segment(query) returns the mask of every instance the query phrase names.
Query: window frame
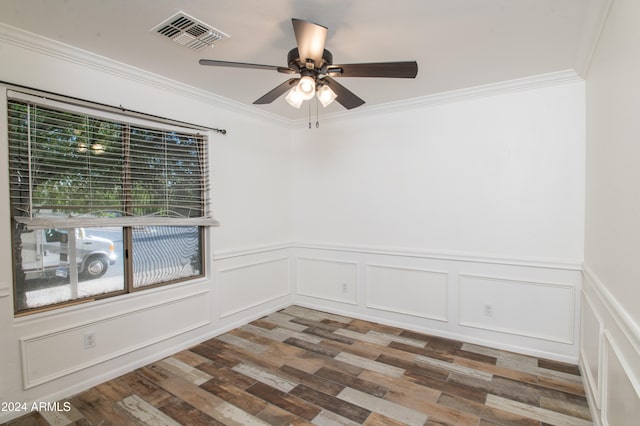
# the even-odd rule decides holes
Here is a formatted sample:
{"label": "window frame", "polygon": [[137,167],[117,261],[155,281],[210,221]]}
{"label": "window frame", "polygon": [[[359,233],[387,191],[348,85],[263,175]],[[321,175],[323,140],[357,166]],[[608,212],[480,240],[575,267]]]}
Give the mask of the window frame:
{"label": "window frame", "polygon": [[[212,217],[210,212],[211,194],[211,150],[212,130],[225,134],[227,132],[216,129],[208,129],[200,134],[202,154],[199,167],[206,169],[202,174],[203,184],[202,203],[203,215],[210,215],[206,223],[168,218],[161,224],[155,224],[141,216],[135,223],[117,224],[84,223],[83,219],[68,218],[62,227],[55,223],[52,227],[63,229],[75,229],[85,227],[118,226],[122,231],[123,243],[122,259],[123,265],[122,279],[123,289],[36,307],[19,309],[19,293],[25,293],[24,289],[18,291],[18,274],[24,272],[18,268],[16,243],[16,234],[23,225],[16,218],[14,206],[9,190],[9,205],[11,221],[11,258],[13,275],[14,317],[20,317],[42,312],[128,294],[136,294],[145,291],[191,281],[197,281],[207,277],[208,271],[207,253],[208,227],[219,226],[219,222]],[[187,276],[142,286],[134,287],[133,255],[133,230],[139,221],[140,225],[157,226],[197,226],[198,238],[199,274]],[[103,120],[108,120],[114,117],[117,122],[127,122],[129,132],[132,124],[145,129],[156,129],[160,126],[169,132],[184,133],[185,127],[175,125],[171,119],[167,125],[154,120],[144,120],[139,117],[140,113],[128,116],[125,112],[118,114],[100,109],[100,104],[96,109],[86,108],[92,103],[82,100],[83,105],[68,104],[71,106],[61,110],[75,114],[89,110],[93,116]],[[51,105],[62,101],[36,97],[32,95],[22,93],[23,96],[35,98],[36,102],[18,99],[18,101],[35,103],[51,109],[59,109]],[[10,113],[9,103],[16,98],[9,95],[10,89],[6,89],[4,99],[6,120]],[[7,133],[7,151],[9,152],[12,142]],[[120,135],[120,143],[125,144],[125,138],[130,137],[130,132],[128,136]],[[196,126],[196,128],[186,128],[192,135],[194,130],[202,130]],[[75,282],[78,283],[77,274],[77,263],[73,262],[76,273]],[[122,178],[125,174],[123,167],[120,173]],[[44,225],[40,225],[33,229],[42,229]],[[9,132],[9,122],[5,131]],[[12,162],[10,154],[7,159]],[[12,187],[11,178],[8,185]]]}

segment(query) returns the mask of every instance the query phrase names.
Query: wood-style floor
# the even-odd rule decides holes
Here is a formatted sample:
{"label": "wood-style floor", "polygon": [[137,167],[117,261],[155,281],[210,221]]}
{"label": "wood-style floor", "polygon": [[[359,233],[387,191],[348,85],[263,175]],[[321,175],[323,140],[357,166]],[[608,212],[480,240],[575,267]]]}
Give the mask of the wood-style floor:
{"label": "wood-style floor", "polygon": [[34,413],[13,421],[12,425],[62,425],[66,424],[115,425],[143,424],[154,425],[299,425],[308,424],[331,425],[430,425],[591,425],[590,416],[579,371],[576,366],[503,351],[293,306],[95,387],[64,401],[71,403],[71,411]]}

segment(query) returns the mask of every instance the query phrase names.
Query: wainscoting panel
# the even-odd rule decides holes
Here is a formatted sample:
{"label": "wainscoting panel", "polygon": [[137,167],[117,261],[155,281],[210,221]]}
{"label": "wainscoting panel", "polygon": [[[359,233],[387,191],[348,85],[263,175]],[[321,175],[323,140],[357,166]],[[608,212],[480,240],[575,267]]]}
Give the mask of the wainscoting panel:
{"label": "wainscoting panel", "polygon": [[460,325],[564,343],[572,344],[574,339],[574,304],[575,294],[573,285],[528,281],[485,276],[460,275],[459,321]]}
{"label": "wainscoting panel", "polygon": [[629,425],[637,425],[640,418],[640,384],[635,377],[631,376],[631,368],[627,361],[616,344],[612,341],[612,337],[609,333],[605,332],[604,345],[604,356],[606,372],[604,376],[604,389],[603,424],[608,426]]}
{"label": "wainscoting panel", "polygon": [[370,308],[378,309],[447,322],[448,318],[448,280],[449,276],[447,272],[384,265],[368,264],[366,268],[366,287],[367,291],[366,306]]}
{"label": "wainscoting panel", "polygon": [[296,242],[292,248],[294,286],[293,303],[308,307],[435,335],[566,362],[576,362],[578,358],[578,343],[581,281],[580,264],[576,263],[497,258],[469,253],[432,252],[375,247],[365,247]]}
{"label": "wainscoting panel", "polygon": [[608,290],[606,286],[586,264],[583,271],[584,278],[580,352],[580,366],[585,378],[585,385],[595,426],[636,426],[640,417],[640,328]]}
{"label": "wainscoting panel", "polygon": [[310,297],[355,305],[358,297],[358,263],[344,260],[336,260],[328,258],[304,257],[297,257],[296,262],[296,285],[297,294]]}
{"label": "wainscoting panel", "polygon": [[[108,318],[79,324],[33,336],[20,338],[24,388],[28,389],[134,351],[209,324],[210,320],[209,292],[205,291],[179,297],[156,305],[145,307]],[[95,346],[91,348],[84,348],[85,335],[94,335]],[[147,327],[135,327],[140,322],[153,325],[153,332]],[[113,330],[122,330],[115,334]]]}
{"label": "wainscoting panel", "polygon": [[590,298],[583,293],[581,320],[580,356],[584,365],[583,377],[585,377],[587,388],[592,390],[593,394],[593,401],[598,409],[601,409],[601,384],[600,363],[603,356],[602,352],[603,348],[603,334],[602,321],[599,317]]}
{"label": "wainscoting panel", "polygon": [[238,313],[284,297],[290,296],[291,289],[290,282],[290,262],[288,254],[272,258],[256,260],[249,260],[250,256],[245,256],[240,260],[244,263],[223,267],[218,272],[220,292],[219,301],[220,317],[225,318]]}

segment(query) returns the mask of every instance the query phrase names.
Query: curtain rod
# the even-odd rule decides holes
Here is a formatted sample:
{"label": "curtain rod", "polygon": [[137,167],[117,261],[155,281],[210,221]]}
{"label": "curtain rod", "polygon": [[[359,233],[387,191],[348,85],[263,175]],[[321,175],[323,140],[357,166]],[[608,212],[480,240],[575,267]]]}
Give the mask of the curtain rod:
{"label": "curtain rod", "polygon": [[39,89],[12,83],[0,80],[0,83],[10,89],[26,92],[31,95],[42,97],[79,106],[102,110],[114,113],[125,113],[132,116],[160,123],[183,126],[187,126],[199,130],[207,130],[216,132],[226,136],[227,130],[223,129],[209,127],[155,115],[128,109],[123,107],[122,105],[116,106],[90,101]]}

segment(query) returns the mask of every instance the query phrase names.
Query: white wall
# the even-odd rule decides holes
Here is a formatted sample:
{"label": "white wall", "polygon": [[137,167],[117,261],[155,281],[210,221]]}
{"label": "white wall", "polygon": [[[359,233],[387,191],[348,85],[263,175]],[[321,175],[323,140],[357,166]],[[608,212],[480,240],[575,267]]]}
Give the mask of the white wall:
{"label": "white wall", "polygon": [[323,120],[319,130],[302,128],[295,131],[293,192],[294,206],[294,234],[297,240],[334,243],[451,251],[510,257],[544,258],[574,262],[582,259],[583,234],[584,134],[583,83],[577,83],[527,90],[399,112],[366,116],[346,121]]}
{"label": "white wall", "polygon": [[[212,127],[227,128],[227,136],[212,133],[210,141],[213,178],[213,209],[222,226],[210,230],[206,249],[209,274],[206,279],[18,318],[13,317],[12,272],[9,207],[7,202],[0,203],[0,234],[8,236],[1,240],[0,277],[0,401],[55,401],[228,329],[290,304],[289,248],[281,243],[291,240],[291,203],[290,178],[291,148],[288,125],[272,117],[249,112],[227,101],[154,75],[0,25],[0,80],[76,97]],[[0,162],[8,164],[6,119],[0,122]],[[81,344],[83,333],[96,332],[96,349],[84,350]],[[8,176],[4,172],[0,176],[0,197],[8,201]],[[6,117],[5,90],[0,86],[0,115]],[[0,423],[20,413],[2,412]]]}
{"label": "white wall", "polygon": [[[294,265],[298,303],[395,323],[420,330],[570,361],[577,359],[577,339],[584,224],[584,82],[576,80],[540,87],[524,79],[507,91],[487,89],[485,96],[466,99],[456,92],[456,101],[420,106],[396,112],[359,113],[347,120],[322,120],[318,130],[300,126],[294,133],[293,200],[293,230],[296,248]],[[485,315],[485,305],[490,305],[492,316]]]}
{"label": "white wall", "polygon": [[[21,318],[12,318],[11,257],[0,258],[0,331],[1,400],[55,400],[293,302],[436,334],[567,361],[577,359],[584,222],[584,84],[574,78],[544,77],[473,92],[474,98],[456,95],[456,101],[417,105],[395,112],[376,111],[322,118],[320,130],[294,127],[274,117],[251,113],[227,101],[144,72],[0,26],[0,58],[10,58],[0,69],[1,80],[229,130],[227,136],[212,136],[213,205],[222,226],[209,232],[210,275],[204,280]],[[86,331],[97,332],[98,350],[88,353],[79,346]],[[8,205],[0,203],[0,226],[8,236],[9,218]],[[0,125],[0,161],[6,161],[6,123]],[[0,196],[7,198],[7,176],[0,176]],[[168,316],[182,318],[174,323],[160,320]],[[9,253],[10,243],[6,239],[3,252]],[[52,356],[42,357],[44,347]]]}
{"label": "white wall", "polygon": [[634,0],[614,0],[612,4],[587,75],[586,229],[585,234],[585,278],[581,356],[581,363],[588,376],[589,395],[597,410],[596,418],[600,424],[619,425],[636,425],[640,416],[640,285],[640,270],[637,263],[640,258],[640,170],[638,166],[640,126],[640,87],[637,82],[640,71],[640,29],[638,22],[640,3]]}

